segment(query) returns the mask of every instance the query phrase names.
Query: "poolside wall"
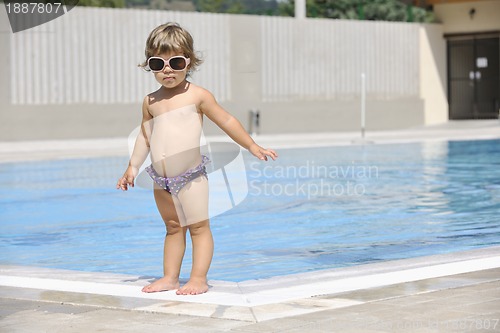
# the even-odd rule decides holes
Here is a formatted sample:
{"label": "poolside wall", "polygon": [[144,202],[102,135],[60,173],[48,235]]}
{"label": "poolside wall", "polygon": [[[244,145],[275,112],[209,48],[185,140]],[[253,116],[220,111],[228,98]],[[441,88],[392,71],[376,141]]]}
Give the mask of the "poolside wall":
{"label": "poolside wall", "polygon": [[[167,21],[178,21],[193,34],[196,48],[202,53],[205,62],[193,77],[193,81],[211,90],[222,105],[248,126],[248,109],[255,108],[261,110],[261,133],[318,132],[359,130],[361,73],[366,73],[368,130],[402,128],[447,121],[445,57],[446,52],[441,25],[313,19],[297,20],[291,18],[201,13],[77,7],[60,18],[35,28],[14,34],[10,31],[4,6],[0,6],[0,40],[2,67],[0,82],[0,141],[113,137],[125,137],[140,122],[140,105],[144,96],[158,87],[151,75],[138,69],[136,65],[142,61],[145,39],[152,28]],[[216,134],[218,129],[207,121],[205,133]]]}

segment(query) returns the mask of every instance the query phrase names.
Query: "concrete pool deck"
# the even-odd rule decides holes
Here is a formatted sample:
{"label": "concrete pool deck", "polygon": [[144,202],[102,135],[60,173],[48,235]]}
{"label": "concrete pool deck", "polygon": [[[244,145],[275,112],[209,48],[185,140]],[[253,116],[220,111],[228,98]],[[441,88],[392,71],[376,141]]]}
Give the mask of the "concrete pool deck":
{"label": "concrete pool deck", "polygon": [[0,332],[7,332],[261,332],[466,332],[470,331],[489,332],[500,331],[500,246],[482,249],[380,263],[236,283],[210,280],[211,289],[207,294],[195,296],[177,296],[174,291],[152,294],[140,293],[141,287],[151,281],[152,277],[145,277],[13,266],[0,266]]}
{"label": "concrete pool deck", "polygon": [[[0,266],[0,332],[244,332],[405,332],[500,332],[500,246],[468,251],[379,263],[237,283],[210,280],[211,290],[207,294],[196,296],[178,296],[171,292],[144,294],[140,292],[140,286],[147,284],[153,277],[146,277],[13,266]],[[127,155],[126,139],[0,143],[0,162],[42,159],[120,155]],[[500,121],[454,121],[443,125],[397,131],[368,132],[366,139],[378,144],[387,143],[500,138]],[[359,133],[342,133],[299,134],[257,137],[260,144],[274,148],[361,144]]]}

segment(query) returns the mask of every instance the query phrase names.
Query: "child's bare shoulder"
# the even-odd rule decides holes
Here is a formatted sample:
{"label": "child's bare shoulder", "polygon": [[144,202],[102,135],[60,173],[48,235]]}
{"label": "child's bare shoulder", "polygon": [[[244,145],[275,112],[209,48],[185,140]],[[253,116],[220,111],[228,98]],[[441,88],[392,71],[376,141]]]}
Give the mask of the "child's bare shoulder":
{"label": "child's bare shoulder", "polygon": [[200,86],[191,83],[190,85],[190,89],[193,96],[197,99],[199,105],[214,98],[212,93],[208,90]]}
{"label": "child's bare shoulder", "polygon": [[142,107],[142,111],[144,116],[153,117],[154,112],[153,109],[154,109],[153,104],[158,101],[161,100],[161,89],[159,89],[146,95],[143,100]]}
{"label": "child's bare shoulder", "polygon": [[160,99],[162,92],[161,86],[160,88],[155,91],[154,91],[150,93],[145,96],[144,101],[146,101],[149,103],[150,103],[156,99]]}

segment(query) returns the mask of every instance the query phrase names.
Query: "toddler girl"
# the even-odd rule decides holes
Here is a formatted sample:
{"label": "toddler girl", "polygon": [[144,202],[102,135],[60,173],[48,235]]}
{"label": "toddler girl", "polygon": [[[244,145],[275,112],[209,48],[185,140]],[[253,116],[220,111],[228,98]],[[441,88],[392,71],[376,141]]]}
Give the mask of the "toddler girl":
{"label": "toddler girl", "polygon": [[[239,121],[220,106],[211,93],[187,80],[188,74],[202,62],[194,52],[192,36],[176,23],[167,23],[155,28],[148,37],[145,50],[146,60],[141,66],[146,70],[152,72],[160,85],[159,89],[145,97],[143,101],[141,131],[138,135],[128,167],[123,176],[118,180],[117,189],[128,190],[128,186],[134,187],[134,179],[149,153],[153,164],[145,169],[154,181],[154,195],[157,207],[167,229],[164,246],[164,277],[143,288],[142,292],[156,292],[177,289],[177,294],[188,295],[200,294],[208,291],[207,275],[212,259],[214,245],[208,217],[208,182],[205,166],[210,160],[200,153],[200,144],[203,116],[207,117],[216,124],[236,142],[258,158],[267,161],[269,157],[275,160],[278,154],[271,149],[265,149],[256,144],[244,129]],[[189,281],[180,289],[179,276],[186,245],[186,234],[188,229],[192,240],[193,252],[192,270]]]}

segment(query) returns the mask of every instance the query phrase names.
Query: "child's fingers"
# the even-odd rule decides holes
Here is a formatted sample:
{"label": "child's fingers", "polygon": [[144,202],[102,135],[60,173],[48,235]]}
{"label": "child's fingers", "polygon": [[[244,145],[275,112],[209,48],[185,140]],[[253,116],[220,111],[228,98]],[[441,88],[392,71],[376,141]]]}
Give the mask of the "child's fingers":
{"label": "child's fingers", "polygon": [[116,187],[117,189],[121,189],[125,191],[129,190],[128,189],[128,185],[130,185],[133,187],[134,187],[134,183],[133,182],[134,178],[131,176],[123,176],[123,177],[119,179]]}
{"label": "child's fingers", "polygon": [[126,178],[126,183],[130,185],[132,186],[130,187],[134,187],[134,177],[130,175],[129,174]]}
{"label": "child's fingers", "polygon": [[271,149],[267,149],[268,154],[273,160],[277,160],[275,159],[279,156],[278,155],[275,151]]}
{"label": "child's fingers", "polygon": [[127,190],[127,186],[125,180],[125,178],[123,177],[119,179],[117,184],[116,187],[118,189]]}
{"label": "child's fingers", "polygon": [[258,152],[254,154],[258,159],[265,161],[267,161],[267,157],[264,150],[258,150],[260,151],[256,151]]}
{"label": "child's fingers", "polygon": [[274,150],[270,149],[266,149],[261,147],[256,144],[249,149],[251,153],[259,159],[265,161],[269,160],[268,159],[268,155],[270,157],[275,161],[278,156],[277,154]]}
{"label": "child's fingers", "polygon": [[264,149],[261,153],[261,155],[262,153],[264,158],[260,158],[267,161],[267,156],[271,157],[274,161],[278,157],[277,153],[274,150],[270,149]]}

